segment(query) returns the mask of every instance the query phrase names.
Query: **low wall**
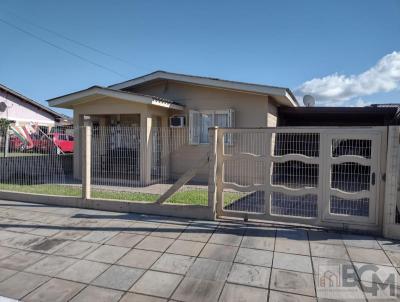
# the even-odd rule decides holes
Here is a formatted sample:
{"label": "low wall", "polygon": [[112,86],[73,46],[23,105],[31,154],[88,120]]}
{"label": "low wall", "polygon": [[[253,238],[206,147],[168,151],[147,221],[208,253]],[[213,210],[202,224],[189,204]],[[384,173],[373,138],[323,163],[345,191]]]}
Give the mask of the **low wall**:
{"label": "low wall", "polygon": [[36,203],[60,206],[81,208],[99,210],[116,212],[135,213],[168,216],[182,218],[214,220],[215,218],[212,208],[204,206],[167,204],[160,204],[144,202],[131,202],[114,200],[86,199],[71,197],[57,196],[34,194],[30,194],[14,192],[0,191],[0,199],[15,201]]}

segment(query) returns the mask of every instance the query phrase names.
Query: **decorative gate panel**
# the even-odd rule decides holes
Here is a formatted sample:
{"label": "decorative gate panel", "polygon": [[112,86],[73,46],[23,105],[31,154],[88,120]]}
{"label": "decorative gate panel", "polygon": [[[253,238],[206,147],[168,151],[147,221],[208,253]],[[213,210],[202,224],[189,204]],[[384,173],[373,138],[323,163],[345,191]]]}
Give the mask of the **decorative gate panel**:
{"label": "decorative gate panel", "polygon": [[371,224],[377,221],[378,184],[380,180],[380,145],[384,128],[329,128],[319,129],[309,128],[218,129],[217,160],[217,210],[219,215],[313,224],[318,225],[322,222]]}

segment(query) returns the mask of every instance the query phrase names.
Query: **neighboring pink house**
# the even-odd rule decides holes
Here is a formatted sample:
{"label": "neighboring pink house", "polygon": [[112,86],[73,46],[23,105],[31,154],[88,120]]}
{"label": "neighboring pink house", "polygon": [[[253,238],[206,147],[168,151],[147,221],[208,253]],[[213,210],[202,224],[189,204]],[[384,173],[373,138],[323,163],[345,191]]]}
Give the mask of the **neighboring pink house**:
{"label": "neighboring pink house", "polygon": [[71,119],[62,114],[56,112],[47,107],[36,102],[5,86],[0,84],[0,118],[4,118],[13,122],[14,125],[18,126],[22,126],[26,124],[36,124],[44,128],[50,128],[58,124],[67,124],[71,123]]}

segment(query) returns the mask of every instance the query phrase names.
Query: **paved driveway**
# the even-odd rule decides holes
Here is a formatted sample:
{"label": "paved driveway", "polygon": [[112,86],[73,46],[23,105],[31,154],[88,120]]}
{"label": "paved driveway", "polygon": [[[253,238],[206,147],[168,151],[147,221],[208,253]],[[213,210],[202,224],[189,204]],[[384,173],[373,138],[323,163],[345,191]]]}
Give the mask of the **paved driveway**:
{"label": "paved driveway", "polygon": [[[150,216],[58,207],[6,201],[0,201],[0,296],[25,301],[96,301],[124,301],[191,301],[315,301],[319,298],[332,298],[342,300],[374,300],[374,295],[388,298],[395,286],[386,286],[397,282],[400,259],[400,243],[364,236],[289,228],[278,228],[273,226],[187,220]],[[347,276],[345,287],[329,289],[327,285],[336,286],[341,285],[343,273]]]}

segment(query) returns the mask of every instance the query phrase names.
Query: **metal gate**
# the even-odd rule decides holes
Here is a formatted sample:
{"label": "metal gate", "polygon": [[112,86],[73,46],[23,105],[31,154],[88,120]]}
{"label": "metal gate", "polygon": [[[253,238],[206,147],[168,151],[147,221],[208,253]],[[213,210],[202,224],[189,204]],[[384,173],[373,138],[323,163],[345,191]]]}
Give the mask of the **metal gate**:
{"label": "metal gate", "polygon": [[326,223],[335,224],[377,225],[379,216],[379,192],[380,182],[383,175],[381,159],[381,152],[385,151],[386,127],[346,128],[313,128],[218,129],[217,130],[217,214],[221,216],[243,217],[319,225]]}

